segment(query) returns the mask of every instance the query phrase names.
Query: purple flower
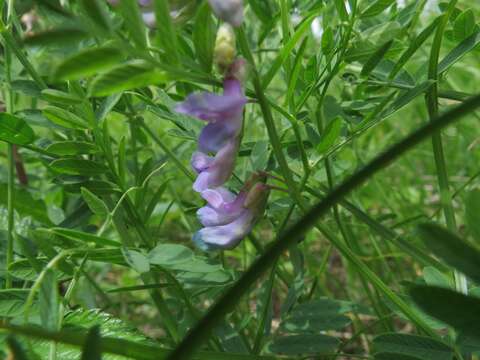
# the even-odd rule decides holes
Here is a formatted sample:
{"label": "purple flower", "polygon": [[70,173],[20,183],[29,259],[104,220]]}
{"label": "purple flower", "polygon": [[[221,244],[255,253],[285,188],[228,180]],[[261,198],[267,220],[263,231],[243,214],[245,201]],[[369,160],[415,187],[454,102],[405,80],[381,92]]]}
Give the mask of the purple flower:
{"label": "purple flower", "polygon": [[208,0],[213,11],[218,18],[229,23],[233,26],[238,27],[242,24],[243,20],[243,0]]}
{"label": "purple flower", "polygon": [[199,174],[193,185],[193,189],[198,192],[202,192],[208,189],[218,187],[224,184],[230,177],[233,171],[235,164],[236,156],[239,146],[239,137],[234,137],[223,146],[214,157],[209,156],[201,152],[194,153],[191,162],[193,169]]}
{"label": "purple flower", "polygon": [[266,202],[269,192],[268,186],[262,182],[254,182],[256,183],[246,185],[246,189],[242,190],[236,197],[225,188],[211,189],[202,192],[202,196],[207,200],[208,204],[198,210],[197,215],[200,221],[205,227],[194,234],[193,240],[199,248],[206,250],[225,249],[233,249],[251,231],[255,223],[263,213]]}
{"label": "purple flower", "polygon": [[225,225],[236,219],[244,209],[243,207],[246,197],[246,193],[242,192],[237,196],[236,196],[225,188],[220,187],[216,189],[208,189],[202,192],[202,197],[208,202],[207,206],[200,208],[197,212],[197,216],[202,225],[208,227]]}
{"label": "purple flower", "polygon": [[142,18],[145,24],[146,25],[151,28],[155,27],[156,23],[156,20],[154,12],[142,12]]}
{"label": "purple flower", "polygon": [[[233,171],[240,143],[240,134],[243,122],[243,111],[246,101],[241,82],[245,61],[240,59],[232,64],[224,81],[224,90],[222,96],[209,93],[198,93],[188,96],[186,100],[176,107],[177,112],[189,115],[208,122],[201,132],[198,143],[198,151],[193,154],[191,164],[198,176],[193,186],[194,191],[200,192],[212,188],[216,188],[224,184],[230,177]],[[210,153],[215,154],[210,157]]]}
{"label": "purple flower", "polygon": [[224,80],[224,91],[223,95],[218,95],[210,93],[197,93],[189,95],[185,101],[181,103],[176,107],[176,111],[208,122],[200,134],[199,143],[199,150],[206,153],[219,151],[224,145],[226,141],[238,135],[241,129],[243,117],[243,109],[246,101],[240,81],[233,77],[230,77]]}

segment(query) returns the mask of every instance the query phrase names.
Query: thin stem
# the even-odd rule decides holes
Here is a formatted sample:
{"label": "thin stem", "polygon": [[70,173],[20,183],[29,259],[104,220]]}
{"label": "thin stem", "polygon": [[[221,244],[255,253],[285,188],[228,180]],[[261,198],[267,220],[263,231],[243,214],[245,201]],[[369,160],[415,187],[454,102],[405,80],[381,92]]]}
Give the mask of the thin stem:
{"label": "thin stem", "polygon": [[[27,72],[29,73],[32,78],[41,89],[46,89],[47,87],[46,83],[42,79],[28,59],[22,51],[20,47],[17,43],[15,39],[10,32],[11,25],[7,24],[7,27],[0,18],[0,35],[3,39],[8,48],[10,48],[15,55],[22,64]],[[9,1],[10,6],[11,1]]]}
{"label": "thin stem", "polygon": [[[359,249],[357,244],[351,241],[352,240],[347,232],[343,223],[338,209],[338,205],[337,204],[332,207],[333,216],[342,237],[346,245],[351,248],[353,252],[359,253]],[[375,312],[380,319],[384,316],[380,304],[376,299],[372,291],[369,287],[363,274],[360,272],[360,281],[365,292],[370,301]],[[325,164],[327,179],[330,189],[334,188],[335,184],[334,179],[334,173],[331,165],[331,161],[330,157],[325,159]],[[385,321],[383,324],[387,331],[393,331],[392,325]]]}
{"label": "thin stem", "polygon": [[[15,185],[14,181],[15,177],[15,170],[14,145],[9,143],[7,146],[7,160],[8,164],[7,187],[7,233],[6,266],[5,288],[12,288],[12,279],[8,270],[10,265],[13,261],[14,233],[14,199]],[[5,53],[5,76],[8,88],[6,94],[6,107],[7,113],[13,113],[14,109],[13,94],[11,90],[11,53],[10,48],[7,44],[4,49]],[[13,0],[9,0],[7,4],[7,23],[10,24],[12,20]]]}
{"label": "thin stem", "polygon": [[9,271],[8,270],[10,265],[13,261],[14,230],[14,181],[15,171],[14,167],[13,146],[12,144],[8,144],[8,156],[7,154],[8,162],[8,187],[7,191],[8,195],[7,202],[7,239],[6,262],[6,277],[5,288],[7,289],[12,287],[12,279]]}
{"label": "thin stem", "polygon": [[278,162],[283,176],[289,188],[292,192],[294,199],[299,205],[304,203],[293,178],[287,162],[282,150],[282,146],[275,126],[272,112],[268,101],[265,95],[261,80],[255,66],[255,61],[248,45],[248,41],[244,32],[243,29],[238,29],[238,37],[240,44],[240,46],[245,56],[252,66],[252,78],[255,91],[258,100],[263,114],[263,117],[273,149],[276,159]]}
{"label": "thin stem", "polygon": [[[432,135],[432,143],[438,184],[442,206],[447,227],[451,232],[456,232],[457,228],[452,200],[450,193],[448,176],[446,163],[441,134],[439,130]],[[428,78],[434,82],[427,93],[426,100],[430,121],[434,121],[439,112],[438,96],[438,62],[442,40],[447,23],[450,16],[455,7],[457,0],[451,0],[439,26],[438,26],[432,46],[429,63]],[[454,270],[455,285],[456,289],[461,292],[467,294],[468,292],[468,285],[466,277],[460,273]]]}

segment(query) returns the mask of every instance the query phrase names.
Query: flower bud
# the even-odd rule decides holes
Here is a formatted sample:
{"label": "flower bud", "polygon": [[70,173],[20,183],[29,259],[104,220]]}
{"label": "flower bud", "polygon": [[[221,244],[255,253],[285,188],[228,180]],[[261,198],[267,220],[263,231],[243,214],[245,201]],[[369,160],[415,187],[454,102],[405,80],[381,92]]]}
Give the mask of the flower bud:
{"label": "flower bud", "polygon": [[240,26],[243,21],[243,0],[208,0],[213,11],[217,17],[235,27]]}
{"label": "flower bud", "polygon": [[236,52],[236,41],[235,34],[232,27],[228,24],[222,24],[218,30],[216,40],[214,52],[214,60],[217,65],[221,71],[225,71],[233,62],[235,58]]}

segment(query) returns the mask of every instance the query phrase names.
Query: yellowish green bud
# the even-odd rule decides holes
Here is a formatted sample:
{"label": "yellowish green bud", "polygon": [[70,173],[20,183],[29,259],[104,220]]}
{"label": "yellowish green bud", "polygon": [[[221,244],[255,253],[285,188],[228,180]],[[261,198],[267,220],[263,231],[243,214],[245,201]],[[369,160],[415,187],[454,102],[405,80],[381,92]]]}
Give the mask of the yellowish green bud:
{"label": "yellowish green bud", "polygon": [[214,54],[214,58],[215,64],[219,67],[221,71],[225,71],[233,62],[235,58],[236,54],[236,40],[234,31],[231,25],[224,23],[220,27],[217,33]]}

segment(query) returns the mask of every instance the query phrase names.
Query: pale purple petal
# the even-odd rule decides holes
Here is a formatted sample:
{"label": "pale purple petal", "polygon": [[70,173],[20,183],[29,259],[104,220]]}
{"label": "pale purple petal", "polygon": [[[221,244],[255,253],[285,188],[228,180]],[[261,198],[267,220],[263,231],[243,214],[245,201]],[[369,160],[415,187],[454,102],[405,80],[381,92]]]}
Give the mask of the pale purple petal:
{"label": "pale purple petal", "polygon": [[201,193],[202,197],[209,202],[207,206],[201,208],[197,211],[197,215],[201,223],[205,226],[213,226],[224,225],[231,222],[237,218],[246,210],[243,206],[246,198],[246,194],[242,192],[236,196],[225,188],[221,187],[216,189],[207,189]]}
{"label": "pale purple petal", "polygon": [[177,112],[196,117],[202,120],[214,122],[216,121],[227,120],[231,117],[243,112],[243,107],[247,101],[244,95],[240,81],[232,77],[224,80],[224,95],[218,95],[206,92],[196,93],[189,95],[185,101],[177,105],[176,110]]}
{"label": "pale purple petal", "polygon": [[199,137],[199,150],[205,152],[215,152],[219,151],[221,147],[223,147],[226,141],[233,137],[237,136],[241,130],[242,122],[242,112],[237,115],[233,116],[227,121],[219,121],[214,123],[210,123],[203,128]]}
{"label": "pale purple petal", "polygon": [[212,122],[225,120],[242,111],[247,99],[242,94],[226,95],[227,96],[213,94],[204,92],[205,93],[195,93],[188,96],[186,100],[178,105],[175,110],[180,113],[192,116],[202,120]]}
{"label": "pale purple petal", "polygon": [[231,66],[235,68],[228,71],[233,73],[229,77],[225,79],[223,84],[224,90],[223,96],[229,96],[241,98],[243,97],[244,103],[245,105],[246,100],[244,96],[242,85],[236,76],[240,74],[236,74],[240,72],[245,66],[245,62],[243,59],[239,59]]}
{"label": "pale purple petal", "polygon": [[222,221],[221,220],[221,214],[216,210],[212,207],[208,206],[205,206],[197,210],[197,217],[201,224],[206,227],[213,226],[221,225]]}
{"label": "pale purple petal", "polygon": [[245,210],[236,220],[226,225],[209,227],[204,228],[195,233],[193,240],[199,247],[206,250],[225,249],[231,249],[238,245],[238,244],[252,229],[254,221],[254,217],[251,211]]}
{"label": "pale purple petal", "polygon": [[229,212],[221,211],[220,209],[216,209],[210,206],[206,206],[201,208],[197,211],[197,216],[202,225],[206,227],[225,225],[233,221],[240,216],[241,213],[246,210],[242,207],[238,208],[236,212]]}
{"label": "pale purple petal", "polygon": [[201,173],[200,173],[196,179],[193,185],[193,190],[197,192],[201,192],[207,189],[212,181],[210,178],[211,176],[209,172],[205,171]]}
{"label": "pale purple petal", "polygon": [[214,189],[208,189],[202,192],[201,195],[212,207],[217,208],[222,208],[225,204],[233,202],[236,198],[236,195],[231,192],[223,187],[219,187]]}
{"label": "pale purple petal", "polygon": [[146,25],[151,28],[155,27],[156,23],[156,18],[154,12],[143,12],[142,14],[142,18],[145,24]]}
{"label": "pale purple petal", "polygon": [[226,143],[226,144],[216,155],[210,166],[204,171],[199,174],[193,186],[193,189],[198,192],[202,192],[208,189],[219,187],[225,183],[230,177],[233,171],[235,165],[236,155],[238,151],[239,143],[239,138],[235,138]]}
{"label": "pale purple petal", "polygon": [[237,27],[241,25],[243,21],[243,0],[208,0],[211,6],[213,11],[217,17],[229,23],[233,26]]}
{"label": "pale purple petal", "polygon": [[212,164],[214,160],[214,158],[205,154],[205,153],[200,152],[196,152],[192,155],[191,164],[192,168],[198,173],[200,173],[208,169]]}

